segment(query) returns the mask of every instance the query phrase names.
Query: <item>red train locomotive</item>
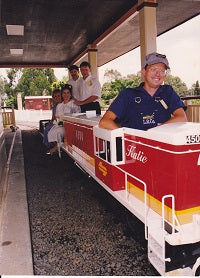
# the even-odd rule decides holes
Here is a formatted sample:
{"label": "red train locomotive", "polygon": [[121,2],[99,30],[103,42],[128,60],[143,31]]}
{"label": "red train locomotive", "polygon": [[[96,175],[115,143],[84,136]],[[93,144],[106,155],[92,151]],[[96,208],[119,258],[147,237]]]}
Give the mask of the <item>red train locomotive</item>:
{"label": "red train locomotive", "polygon": [[83,169],[130,211],[144,223],[145,231],[145,236],[148,241],[148,259],[161,275],[199,275],[200,269],[200,123],[175,123],[161,126],[145,131],[126,128],[120,128],[112,131],[99,128],[98,124],[100,117],[87,118],[85,114],[64,116],[65,139],[62,147],[75,161]]}

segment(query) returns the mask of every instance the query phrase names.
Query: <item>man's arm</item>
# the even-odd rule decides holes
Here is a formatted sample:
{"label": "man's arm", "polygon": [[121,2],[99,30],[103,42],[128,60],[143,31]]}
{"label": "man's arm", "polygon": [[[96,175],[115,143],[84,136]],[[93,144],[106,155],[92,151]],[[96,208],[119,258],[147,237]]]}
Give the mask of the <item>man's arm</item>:
{"label": "man's arm", "polygon": [[93,95],[84,100],[83,101],[75,100],[74,101],[75,104],[80,106],[81,105],[82,105],[93,102],[93,101],[98,100],[98,96]]}
{"label": "man's arm", "polygon": [[176,122],[185,122],[189,121],[187,119],[187,117],[185,113],[183,108],[180,108],[176,109],[173,113],[173,117],[164,123],[165,124]]}
{"label": "man's arm", "polygon": [[109,110],[108,109],[102,118],[99,123],[99,127],[102,128],[103,128],[107,129],[112,130],[120,127],[113,121],[117,118],[117,115],[113,112]]}

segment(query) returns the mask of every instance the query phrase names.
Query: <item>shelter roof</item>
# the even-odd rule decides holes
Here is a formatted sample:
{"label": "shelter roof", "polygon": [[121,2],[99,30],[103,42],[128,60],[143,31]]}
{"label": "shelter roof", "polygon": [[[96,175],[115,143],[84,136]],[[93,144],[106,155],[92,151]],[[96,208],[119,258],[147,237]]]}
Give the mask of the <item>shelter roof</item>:
{"label": "shelter roof", "polygon": [[[83,58],[87,51],[89,45],[98,47],[98,67],[138,47],[140,43],[139,32],[139,16],[137,10],[138,0],[132,0],[72,0],[0,0],[0,67],[26,67],[34,66],[65,67],[74,62],[78,62],[78,58]],[[190,19],[200,13],[200,1],[190,0],[158,0],[157,15],[157,30],[159,35]],[[24,35],[7,35],[7,25],[19,25],[24,26]],[[14,54],[11,54],[11,49],[15,49]]]}

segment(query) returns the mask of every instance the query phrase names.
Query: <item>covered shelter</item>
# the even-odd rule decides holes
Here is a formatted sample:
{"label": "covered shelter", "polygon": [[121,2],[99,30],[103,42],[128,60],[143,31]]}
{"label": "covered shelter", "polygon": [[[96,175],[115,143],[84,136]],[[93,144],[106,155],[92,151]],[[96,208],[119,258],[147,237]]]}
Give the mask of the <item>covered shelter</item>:
{"label": "covered shelter", "polygon": [[92,66],[92,70],[93,74],[97,74],[97,68],[139,46],[141,47],[141,59],[148,53],[156,50],[156,37],[194,17],[200,13],[200,2],[193,0],[126,0],[109,1],[105,0],[100,1],[94,0],[59,0],[55,1],[41,0],[32,1],[2,0],[0,4],[1,17],[0,20],[1,28],[0,51],[0,68],[21,67],[67,67],[75,62],[78,66],[82,60],[89,60]]}

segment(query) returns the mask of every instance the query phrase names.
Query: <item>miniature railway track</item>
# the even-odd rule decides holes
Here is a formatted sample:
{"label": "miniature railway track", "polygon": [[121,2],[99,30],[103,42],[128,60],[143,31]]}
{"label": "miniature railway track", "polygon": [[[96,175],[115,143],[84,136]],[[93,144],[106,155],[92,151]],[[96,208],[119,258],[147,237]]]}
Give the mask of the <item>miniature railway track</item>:
{"label": "miniature railway track", "polygon": [[29,209],[33,256],[34,270],[34,275],[128,275],[153,276],[158,274],[148,261],[146,242],[144,239],[144,226],[137,218],[133,216],[98,184],[93,180],[88,178],[79,168],[74,165],[73,160],[63,153],[61,159],[57,156],[47,156],[42,145],[42,138],[37,130],[22,131],[28,202]]}

